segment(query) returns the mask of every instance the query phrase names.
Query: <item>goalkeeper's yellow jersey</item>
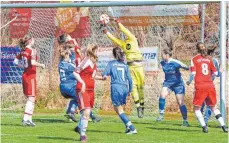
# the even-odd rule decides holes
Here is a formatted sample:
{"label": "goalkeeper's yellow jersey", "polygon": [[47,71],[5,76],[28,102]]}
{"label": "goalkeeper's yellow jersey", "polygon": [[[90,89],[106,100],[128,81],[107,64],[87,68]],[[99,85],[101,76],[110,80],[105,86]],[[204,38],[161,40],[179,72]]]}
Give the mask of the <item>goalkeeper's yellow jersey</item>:
{"label": "goalkeeper's yellow jersey", "polygon": [[138,46],[138,42],[136,37],[126,28],[120,23],[118,23],[120,29],[128,38],[128,39],[124,41],[124,40],[119,39],[115,37],[110,33],[108,32],[106,33],[108,37],[109,38],[122,49],[126,56],[127,62],[132,62],[138,60],[143,60],[143,57]]}

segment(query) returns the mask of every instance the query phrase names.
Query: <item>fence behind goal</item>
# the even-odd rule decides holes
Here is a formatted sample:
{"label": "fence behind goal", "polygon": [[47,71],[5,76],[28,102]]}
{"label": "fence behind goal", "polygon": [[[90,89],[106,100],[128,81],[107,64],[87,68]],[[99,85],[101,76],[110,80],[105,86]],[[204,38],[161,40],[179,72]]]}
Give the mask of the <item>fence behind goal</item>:
{"label": "fence behind goal", "polygon": [[[56,37],[65,31],[75,37],[83,52],[89,43],[95,43],[99,45],[99,68],[102,70],[106,61],[103,57],[115,46],[102,32],[98,21],[101,14],[107,14],[112,17],[119,18],[121,22],[125,26],[137,37],[141,49],[145,49],[156,52],[154,63],[146,62],[145,92],[145,115],[151,117],[155,117],[158,113],[158,99],[164,78],[164,74],[159,65],[161,58],[161,50],[168,48],[173,50],[173,57],[189,65],[190,65],[190,60],[196,53],[195,44],[201,40],[201,26],[202,4],[183,4],[181,5],[161,5],[139,6],[104,7],[76,8],[28,8],[29,14],[23,11],[23,9],[1,9],[1,26],[6,25],[1,30],[1,44],[2,50],[1,57],[2,75],[1,82],[2,93],[1,100],[2,102],[1,109],[5,111],[13,111],[22,109],[24,104],[24,98],[20,81],[21,70],[10,64],[12,57],[7,55],[13,51],[19,39],[23,37],[26,31],[31,34],[35,39],[35,46],[38,52],[39,58],[39,62],[46,64],[47,68],[43,70],[38,69],[37,76],[37,108],[58,109],[62,109],[66,106],[67,102],[60,94],[59,89],[59,79],[58,68],[59,59],[58,46]],[[204,12],[205,16],[204,27],[204,41],[207,47],[217,46],[213,56],[220,60],[219,43],[219,3],[207,3]],[[103,114],[112,112],[113,110],[110,99],[110,90],[109,81],[96,81],[95,110]],[[170,94],[166,100],[166,113],[177,113],[179,110],[174,94]],[[192,112],[192,103],[194,88],[192,83],[190,86],[186,86],[185,102],[189,112]],[[108,30],[117,37],[124,39],[125,37],[113,23],[108,23]],[[133,115],[136,115],[135,106],[130,96],[126,106],[126,111]],[[219,105],[219,85],[220,81],[218,77],[214,82],[216,87]],[[189,71],[181,70],[184,81],[188,81]],[[19,15],[11,24],[6,24],[16,16],[15,11],[19,11]],[[143,58],[147,59],[147,55]]]}

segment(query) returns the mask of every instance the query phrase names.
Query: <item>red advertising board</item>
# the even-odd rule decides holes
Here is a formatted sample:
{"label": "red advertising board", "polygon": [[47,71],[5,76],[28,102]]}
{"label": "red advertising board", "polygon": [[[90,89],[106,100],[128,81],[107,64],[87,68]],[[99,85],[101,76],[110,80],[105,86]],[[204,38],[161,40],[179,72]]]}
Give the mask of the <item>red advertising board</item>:
{"label": "red advertising board", "polygon": [[31,16],[31,9],[29,8],[13,8],[15,9],[10,9],[10,14],[9,12],[10,16],[9,15],[10,19],[10,20],[14,19],[18,12],[18,17],[12,22],[10,24],[10,37],[13,38],[20,38],[24,37],[24,35],[28,32]]}

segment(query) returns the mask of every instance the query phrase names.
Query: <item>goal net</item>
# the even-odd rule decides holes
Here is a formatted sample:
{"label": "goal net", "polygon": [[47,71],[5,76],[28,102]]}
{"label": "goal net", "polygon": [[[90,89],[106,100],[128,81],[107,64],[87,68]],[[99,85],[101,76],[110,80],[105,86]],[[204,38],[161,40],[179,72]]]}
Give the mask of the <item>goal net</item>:
{"label": "goal net", "polygon": [[[76,39],[83,52],[89,43],[95,43],[99,45],[99,59],[97,66],[100,72],[102,72],[107,63],[111,58],[111,49],[115,46],[103,33],[100,28],[99,20],[100,14],[107,14],[112,17],[120,19],[121,23],[133,33],[138,38],[139,46],[144,56],[145,76],[145,86],[144,90],[145,98],[145,115],[151,117],[155,117],[158,113],[158,100],[164,78],[164,73],[160,67],[161,51],[168,48],[173,50],[173,58],[180,60],[190,66],[190,60],[196,53],[195,44],[201,40],[201,31],[204,32],[204,41],[207,47],[212,46],[217,46],[214,55],[219,61],[220,56],[219,47],[219,3],[208,3],[203,11],[203,4],[156,5],[144,6],[94,7],[70,8],[28,8],[24,9],[20,8],[5,9],[1,8],[1,70],[1,93],[2,91],[1,100],[2,102],[1,109],[5,111],[13,111],[22,109],[24,105],[25,99],[22,91],[21,80],[22,69],[16,67],[12,63],[13,59],[20,49],[17,46],[18,40],[23,37],[26,33],[30,33],[35,39],[35,46],[38,52],[39,62],[43,63],[48,67],[44,70],[38,70],[37,75],[37,95],[36,108],[55,109],[64,109],[67,103],[66,99],[61,96],[59,90],[59,79],[58,68],[59,58],[57,37],[65,32],[69,34]],[[102,114],[108,114],[114,111],[110,99],[110,90],[109,81],[96,81],[95,110]],[[179,109],[175,96],[172,92],[166,99],[166,113],[179,113]],[[192,103],[194,88],[193,82],[190,86],[186,86],[185,103],[188,108],[188,112],[193,112]],[[119,31],[115,24],[109,23],[108,30],[118,38],[124,39],[125,35]],[[125,110],[132,115],[136,115],[136,110],[132,98],[129,96]],[[219,85],[220,81],[217,77],[214,82],[217,90],[218,102],[219,104]],[[184,81],[187,81],[189,77],[189,71],[181,71]],[[204,11],[204,29],[201,29],[201,18]]]}

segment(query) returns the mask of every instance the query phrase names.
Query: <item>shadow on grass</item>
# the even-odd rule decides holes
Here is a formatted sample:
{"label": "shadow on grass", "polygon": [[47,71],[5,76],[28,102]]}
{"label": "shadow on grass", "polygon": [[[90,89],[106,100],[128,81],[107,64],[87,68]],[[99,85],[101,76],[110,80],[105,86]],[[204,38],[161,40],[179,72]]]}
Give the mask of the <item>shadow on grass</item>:
{"label": "shadow on grass", "polygon": [[62,137],[48,136],[38,136],[38,139],[51,140],[62,140],[67,141],[65,140],[72,141],[76,141],[80,142],[79,139],[80,138],[75,137],[77,138],[72,138]]}
{"label": "shadow on grass", "polygon": [[33,119],[34,122],[37,123],[35,122],[46,123],[73,123],[75,122],[71,122],[67,120],[55,119],[41,118],[39,119]]}
{"label": "shadow on grass", "polygon": [[6,124],[2,124],[1,122],[1,126],[12,126],[23,127],[22,124],[10,124],[12,123]]}
{"label": "shadow on grass", "polygon": [[189,132],[196,132],[201,131],[201,129],[197,130],[199,129],[194,130],[192,129],[193,130],[187,129],[190,127],[181,127],[180,129],[170,128],[162,127],[164,128],[160,127],[158,128],[156,127],[146,127],[146,128],[154,130],[157,130],[164,131],[162,130],[167,131],[176,131]]}
{"label": "shadow on grass", "polygon": [[89,132],[93,132],[97,133],[95,132],[100,133],[104,133],[102,132],[106,133],[110,133],[123,134],[124,132],[119,131],[121,132],[116,131],[112,131],[108,130],[109,131],[96,130],[86,130]]}

